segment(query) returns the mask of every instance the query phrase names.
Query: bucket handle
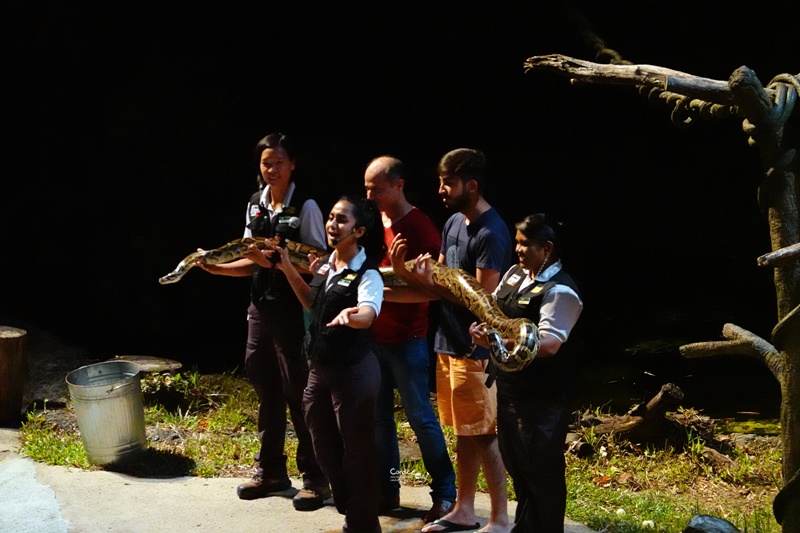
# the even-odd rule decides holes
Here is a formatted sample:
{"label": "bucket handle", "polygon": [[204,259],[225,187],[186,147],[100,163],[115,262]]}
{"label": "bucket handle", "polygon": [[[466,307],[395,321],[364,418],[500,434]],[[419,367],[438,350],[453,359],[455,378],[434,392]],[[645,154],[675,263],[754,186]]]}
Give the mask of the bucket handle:
{"label": "bucket handle", "polygon": [[134,384],[133,382],[128,382],[126,383],[125,383],[114,385],[109,389],[106,392],[106,394],[110,394],[118,389],[130,386]]}

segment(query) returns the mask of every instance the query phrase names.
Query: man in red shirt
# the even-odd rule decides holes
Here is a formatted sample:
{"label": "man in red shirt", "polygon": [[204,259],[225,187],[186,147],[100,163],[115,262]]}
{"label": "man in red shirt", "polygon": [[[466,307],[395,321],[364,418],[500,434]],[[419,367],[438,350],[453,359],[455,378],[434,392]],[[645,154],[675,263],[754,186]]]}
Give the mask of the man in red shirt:
{"label": "man in red shirt", "polygon": [[[455,474],[446,446],[441,426],[434,412],[430,398],[429,378],[431,365],[428,342],[428,302],[408,303],[384,301],[381,313],[374,323],[372,337],[377,346],[382,376],[381,387],[376,405],[376,437],[381,465],[381,513],[385,514],[400,505],[400,461],[394,414],[394,388],[398,389],[407,418],[417,437],[425,467],[431,478],[432,507],[422,519],[427,523],[435,520],[449,512],[456,497]],[[392,156],[380,156],[371,161],[365,172],[365,185],[367,197],[376,201],[381,211],[387,248],[398,233],[407,238],[408,258],[427,253],[438,255],[441,244],[441,234],[428,216],[407,201],[404,193],[405,175],[403,163]],[[381,266],[392,265],[387,255]]]}

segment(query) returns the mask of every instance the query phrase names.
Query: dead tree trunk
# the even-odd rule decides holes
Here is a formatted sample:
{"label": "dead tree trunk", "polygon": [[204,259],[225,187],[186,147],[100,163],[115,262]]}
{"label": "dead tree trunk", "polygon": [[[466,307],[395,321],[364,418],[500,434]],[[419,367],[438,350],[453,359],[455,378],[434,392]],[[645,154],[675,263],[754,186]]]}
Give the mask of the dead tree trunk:
{"label": "dead tree trunk", "polygon": [[786,252],[787,248],[800,243],[800,221],[798,217],[796,180],[799,162],[797,151],[800,146],[790,120],[800,88],[800,81],[795,77],[783,77],[771,84],[776,88],[776,95],[770,99],[753,71],[741,66],[731,77],[729,83],[740,111],[746,118],[744,128],[759,149],[765,172],[759,188],[759,204],[769,223],[772,251],[782,257],[773,263],[761,261],[763,266],[773,266],[778,308],[778,322],[772,333],[772,342],[779,353],[779,368],[772,371],[780,383],[782,393],[781,426],[784,488],[776,499],[773,508],[776,518],[785,531],[800,532],[800,429],[800,291],[800,261],[797,253]]}
{"label": "dead tree trunk", "polygon": [[16,427],[20,423],[24,385],[27,374],[26,343],[26,331],[15,328],[0,326],[0,426],[7,426]]}
{"label": "dead tree trunk", "polygon": [[723,118],[733,115],[744,118],[743,128],[750,137],[749,142],[758,148],[764,169],[759,188],[759,204],[769,224],[772,252],[759,258],[758,265],[774,268],[778,315],[770,342],[732,324],[726,324],[723,329],[724,341],[693,344],[680,347],[684,357],[700,357],[733,353],[753,355],[764,361],[779,382],[781,389],[781,435],[783,454],[783,486],[772,506],[776,519],[785,533],[800,533],[800,218],[798,214],[798,193],[795,183],[800,164],[797,154],[800,144],[792,121],[795,103],[800,92],[800,76],[780,75],[765,88],[751,70],[743,66],[736,70],[727,82],[702,78],[656,66],[624,64],[610,65],[598,64],[558,55],[530,57],[524,64],[525,70],[546,70],[571,77],[573,82],[632,85],[671,105],[673,121],[685,125],[695,118]]}

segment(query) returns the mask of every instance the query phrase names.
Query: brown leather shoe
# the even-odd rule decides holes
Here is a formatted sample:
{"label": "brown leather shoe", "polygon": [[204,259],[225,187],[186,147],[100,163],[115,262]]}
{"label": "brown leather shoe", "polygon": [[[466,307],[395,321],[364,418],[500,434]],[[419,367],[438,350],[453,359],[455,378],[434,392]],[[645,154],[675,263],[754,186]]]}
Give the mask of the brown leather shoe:
{"label": "brown leather shoe", "polygon": [[293,498],[293,505],[296,510],[301,511],[312,511],[320,508],[324,506],[324,501],[332,496],[330,488],[326,487],[322,489],[311,487],[303,487]]}
{"label": "brown leather shoe", "polygon": [[270,480],[264,479],[262,475],[258,474],[249,481],[241,484],[237,488],[237,494],[240,499],[249,500],[261,498],[279,494],[292,488],[291,481],[287,478],[283,480]]}
{"label": "brown leather shoe", "polygon": [[435,499],[431,508],[423,517],[423,522],[426,524],[439,519],[448,513],[453,506],[453,502],[448,500],[439,499]]}

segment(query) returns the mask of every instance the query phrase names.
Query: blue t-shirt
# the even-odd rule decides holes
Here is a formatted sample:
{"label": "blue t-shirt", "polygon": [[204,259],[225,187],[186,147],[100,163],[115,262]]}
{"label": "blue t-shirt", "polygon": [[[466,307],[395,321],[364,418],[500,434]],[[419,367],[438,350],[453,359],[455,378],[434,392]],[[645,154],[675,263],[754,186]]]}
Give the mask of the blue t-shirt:
{"label": "blue t-shirt", "polygon": [[[457,213],[449,218],[443,228],[441,253],[445,258],[445,265],[454,268],[461,268],[475,277],[478,268],[496,270],[502,274],[511,266],[513,259],[513,243],[508,227],[495,208],[492,207],[467,226],[465,214]],[[472,342],[468,326],[479,319],[466,308],[445,300],[440,300],[440,322],[436,333],[434,348],[436,352],[458,356],[463,356],[470,348]],[[471,357],[484,359],[488,357],[488,349],[478,346]]]}

